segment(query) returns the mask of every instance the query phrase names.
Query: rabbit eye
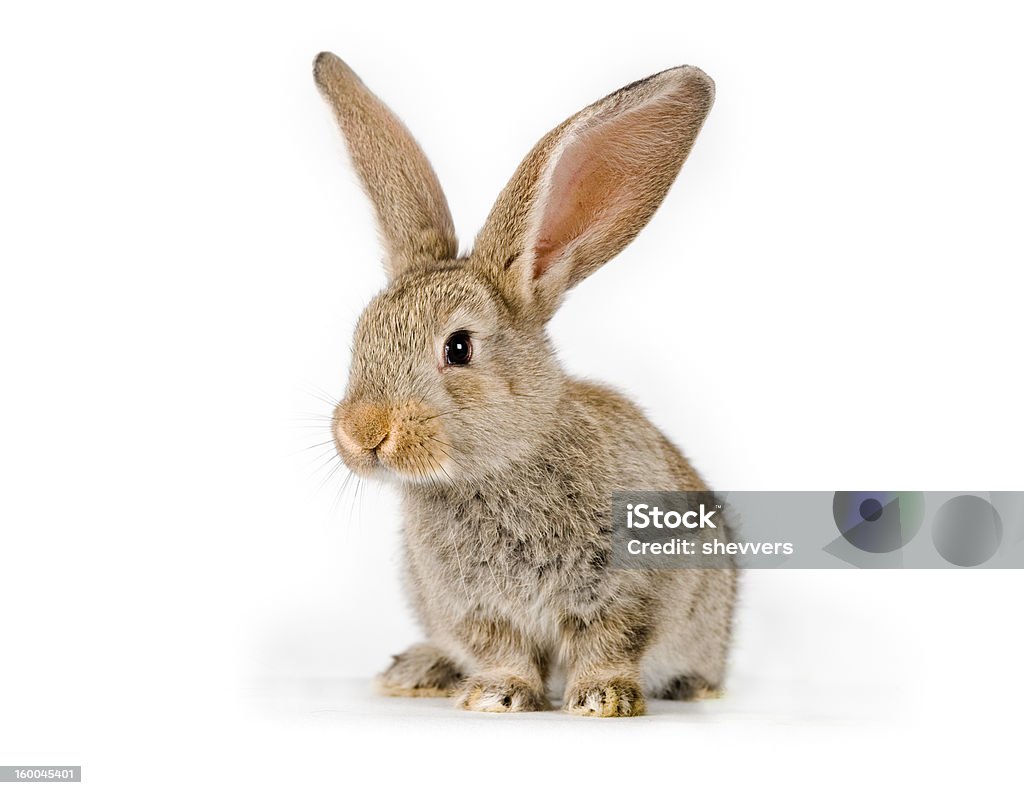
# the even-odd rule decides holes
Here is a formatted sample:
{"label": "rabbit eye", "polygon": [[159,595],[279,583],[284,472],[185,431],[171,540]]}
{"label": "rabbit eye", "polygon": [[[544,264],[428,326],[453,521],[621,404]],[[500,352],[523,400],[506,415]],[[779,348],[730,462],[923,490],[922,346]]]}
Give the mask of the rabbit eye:
{"label": "rabbit eye", "polygon": [[449,336],[445,343],[445,364],[452,366],[463,366],[468,365],[472,357],[472,346],[470,336],[467,331],[460,330]]}

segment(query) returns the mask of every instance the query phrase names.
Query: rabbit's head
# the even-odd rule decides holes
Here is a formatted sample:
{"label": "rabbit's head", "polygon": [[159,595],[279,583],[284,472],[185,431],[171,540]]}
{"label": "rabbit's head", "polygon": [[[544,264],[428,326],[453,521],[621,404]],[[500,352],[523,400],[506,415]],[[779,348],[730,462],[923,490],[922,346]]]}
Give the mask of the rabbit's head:
{"label": "rabbit's head", "polygon": [[677,67],[631,84],[579,112],[544,137],[526,157],[501,193],[469,255],[459,256],[448,205],[428,160],[404,126],[340,58],[325,52],[315,60],[315,79],[341,125],[355,169],[374,207],[386,251],[387,287],[371,301],[357,324],[347,393],[334,412],[333,430],[340,456],[356,474],[441,483],[471,480],[527,456],[556,422],[566,383],[544,328],[568,290],[622,250],[651,218],[680,169],[713,102],[713,82],[696,67]]}

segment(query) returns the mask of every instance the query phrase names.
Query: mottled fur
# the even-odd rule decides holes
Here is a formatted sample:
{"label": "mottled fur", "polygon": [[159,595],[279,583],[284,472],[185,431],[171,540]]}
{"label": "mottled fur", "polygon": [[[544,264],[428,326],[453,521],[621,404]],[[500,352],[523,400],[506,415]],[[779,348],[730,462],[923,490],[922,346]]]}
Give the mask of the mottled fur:
{"label": "mottled fur", "polygon": [[[401,654],[379,680],[383,692],[402,695],[455,695],[458,706],[485,712],[545,709],[552,672],[565,671],[564,710],[582,715],[629,716],[644,712],[644,697],[692,698],[708,694],[723,683],[737,580],[733,570],[629,571],[610,569],[610,496],[615,490],[706,490],[704,483],[677,449],[630,402],[610,389],[566,377],[558,363],[544,327],[567,290],[628,245],[658,207],[685,159],[713,101],[713,83],[693,66],[672,69],[626,87],[576,114],[540,141],[504,189],[468,257],[456,258],[451,219],[428,161],[396,117],[334,55],[322,54],[315,63],[316,80],[340,122],[357,172],[376,208],[388,251],[389,286],[372,300],[357,325],[348,391],[335,412],[334,432],[342,459],[357,474],[396,482],[403,496],[405,560],[409,595],[429,640]],[[470,332],[474,357],[466,367],[445,366],[444,341],[459,329]]]}

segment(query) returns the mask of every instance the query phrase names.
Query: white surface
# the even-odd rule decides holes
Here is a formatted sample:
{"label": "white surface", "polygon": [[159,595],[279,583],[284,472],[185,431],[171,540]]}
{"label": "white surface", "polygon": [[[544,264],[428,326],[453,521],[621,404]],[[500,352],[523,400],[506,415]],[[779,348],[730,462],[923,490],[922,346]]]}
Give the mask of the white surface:
{"label": "white surface", "polygon": [[697,63],[717,80],[717,103],[675,190],[635,244],[576,291],[551,327],[567,369],[624,387],[719,489],[1022,489],[1024,376],[1019,365],[1024,164],[1019,9],[1009,4],[859,3],[518,3],[513,6],[180,3],[162,8],[129,3],[19,5],[5,10],[0,28],[0,267],[0,440],[0,764],[83,764],[82,792],[327,791],[386,781],[477,792],[658,782],[659,788],[880,790],[936,784],[982,791],[1001,775],[1017,780],[1021,699],[1020,572],[764,572],[748,579],[729,699],[698,707],[665,707],[641,722],[583,723],[556,716],[466,716],[436,704],[379,702],[358,686],[417,636],[398,589],[395,497],[368,484],[338,496],[340,472],[319,488],[327,406],[310,393],[342,391],[351,329],[360,309],[383,281],[371,218],[309,72],[317,50],[338,51],[407,122],[435,163],[467,246],[499,189],[536,138],[583,105],[626,83],[676,63]]}
{"label": "white surface", "polygon": [[732,675],[725,698],[693,704],[650,701],[648,716],[625,721],[570,717],[558,711],[513,715],[484,715],[459,711],[447,699],[396,699],[376,695],[369,680],[324,676],[275,677],[252,682],[245,695],[248,734],[266,742],[280,741],[313,771],[323,774],[324,753],[344,766],[338,778],[367,786],[423,786],[461,791],[521,792],[524,788],[573,787],[682,789],[858,792],[916,789],[1002,791],[1014,780],[1020,735],[1017,716],[1024,705],[1019,624],[1020,572],[747,572]]}

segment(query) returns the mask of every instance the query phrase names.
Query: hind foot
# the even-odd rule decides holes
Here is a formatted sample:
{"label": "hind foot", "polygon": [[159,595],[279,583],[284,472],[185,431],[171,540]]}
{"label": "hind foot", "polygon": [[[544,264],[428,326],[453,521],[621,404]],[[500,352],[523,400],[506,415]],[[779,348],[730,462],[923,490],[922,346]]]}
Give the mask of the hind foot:
{"label": "hind foot", "polygon": [[711,684],[698,675],[691,674],[678,676],[671,680],[659,691],[655,694],[655,698],[690,702],[699,700],[720,698],[724,693],[720,688]]}
{"label": "hind foot", "polygon": [[423,697],[447,697],[459,686],[464,677],[455,664],[434,647],[426,643],[414,645],[401,654],[394,655],[392,665],[377,678],[377,688],[384,694],[390,696]]}

